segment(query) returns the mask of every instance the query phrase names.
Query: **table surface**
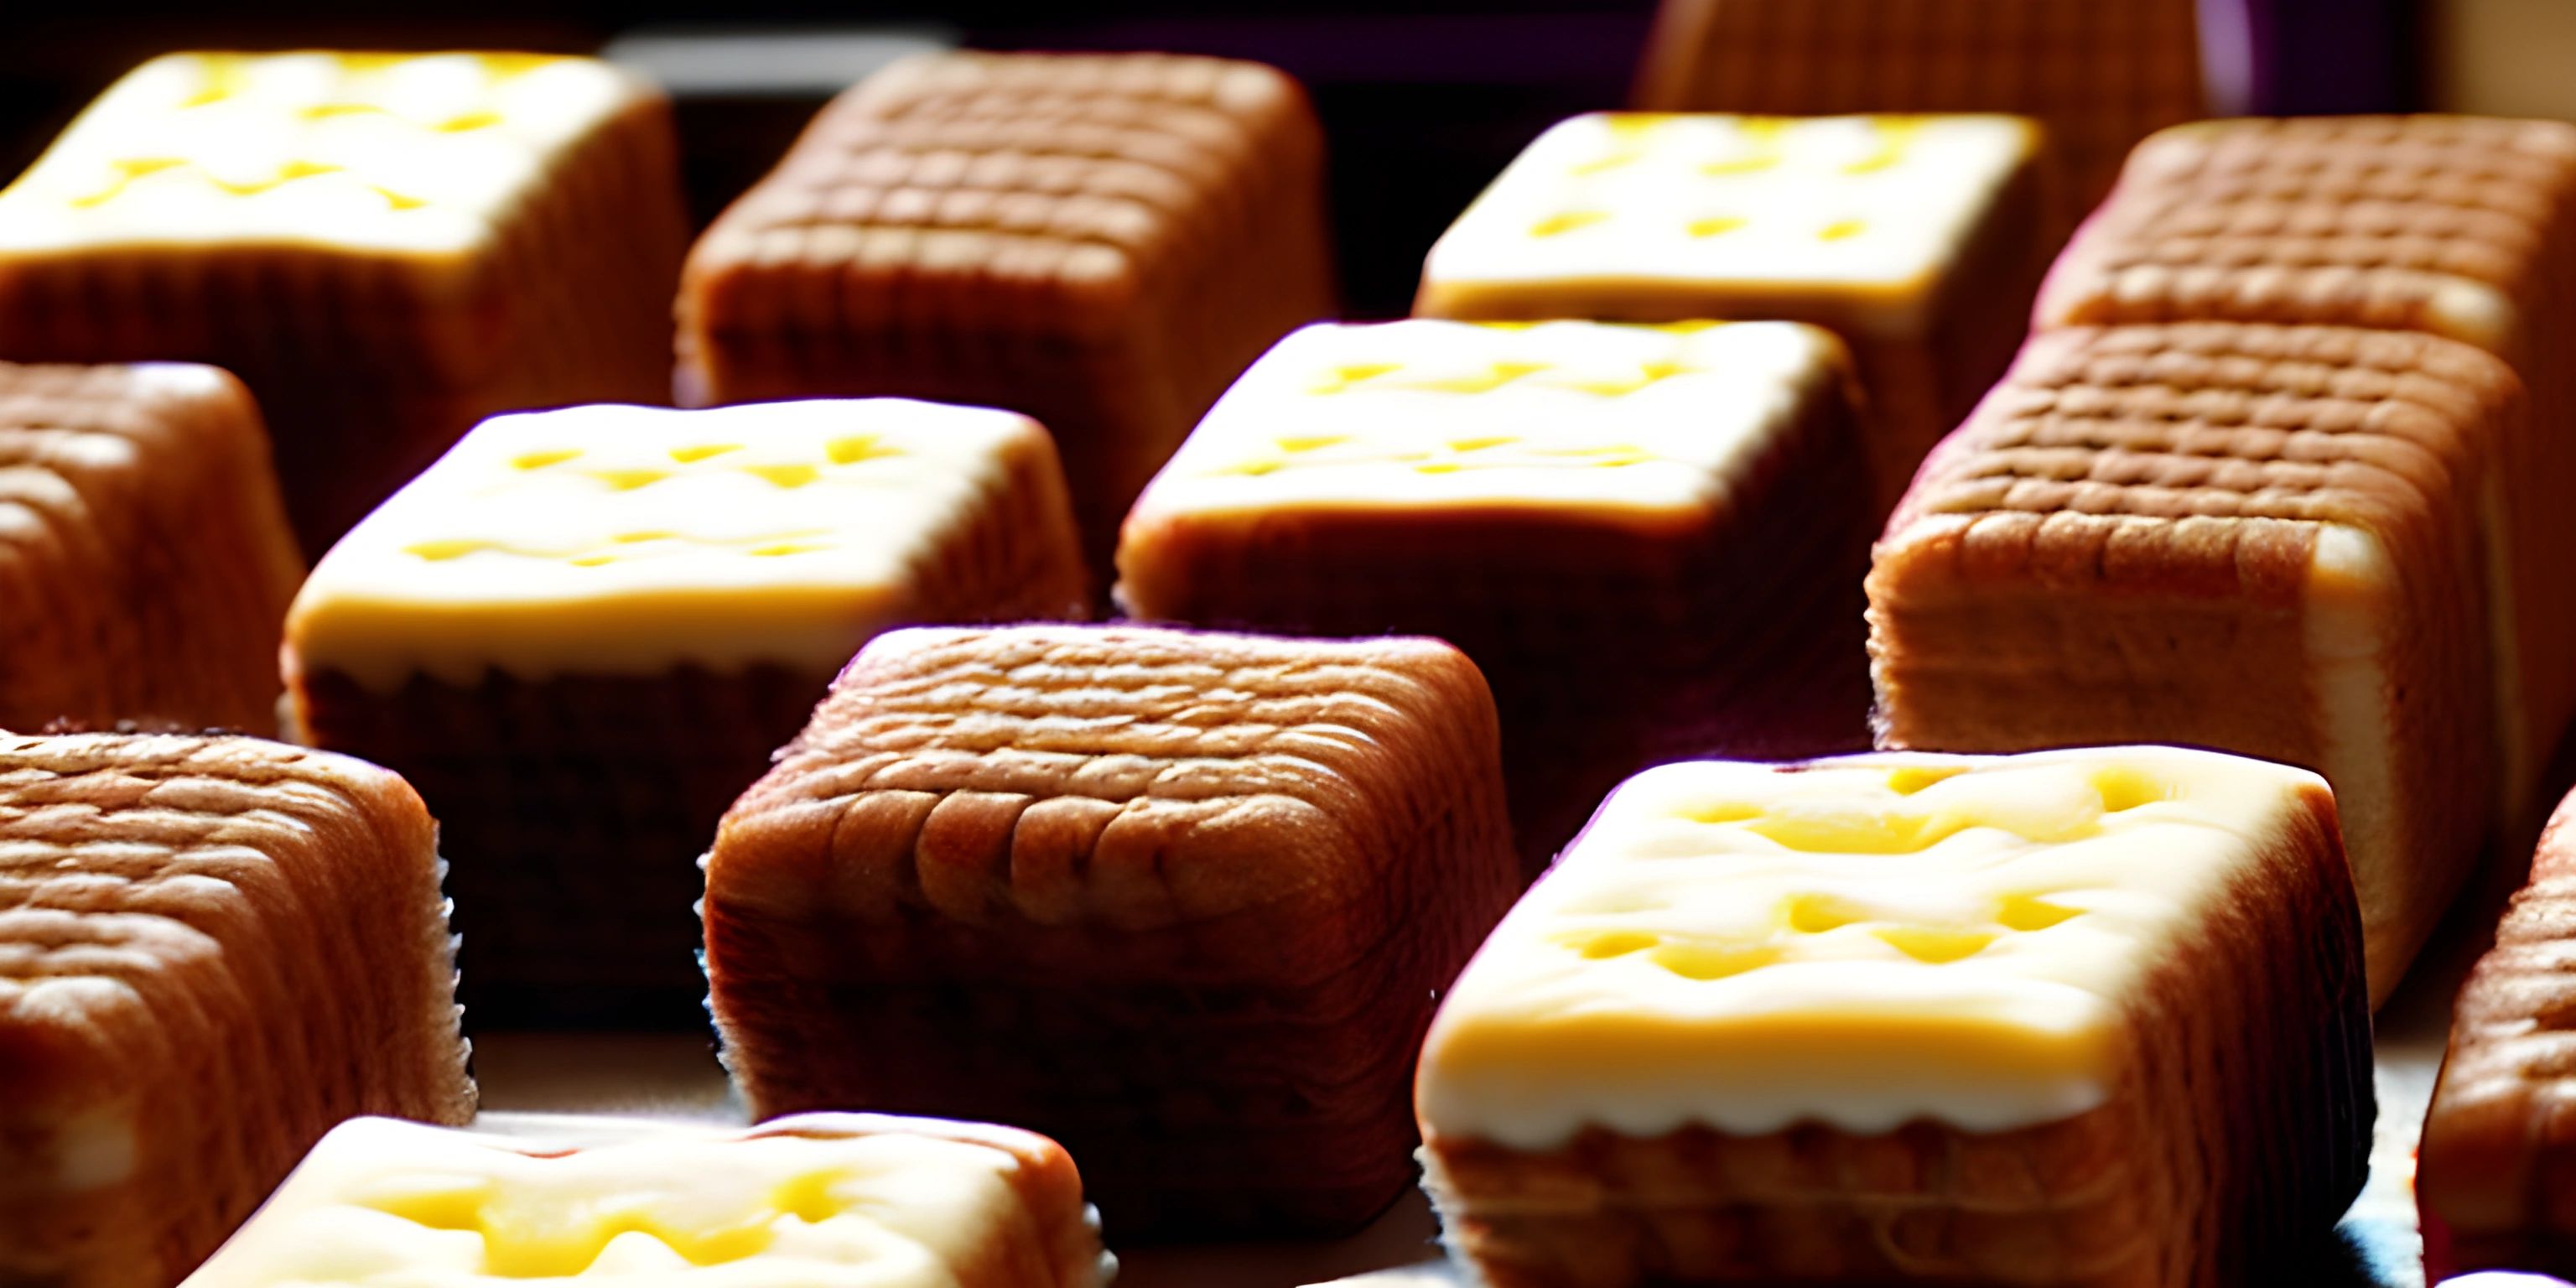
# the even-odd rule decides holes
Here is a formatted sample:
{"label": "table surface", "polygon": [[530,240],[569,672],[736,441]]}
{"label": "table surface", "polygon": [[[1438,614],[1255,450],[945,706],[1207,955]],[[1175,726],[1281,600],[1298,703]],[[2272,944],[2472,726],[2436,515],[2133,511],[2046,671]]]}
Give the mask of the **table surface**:
{"label": "table surface", "polygon": [[[2414,1148],[2446,1039],[2451,998],[2471,962],[2482,951],[2503,901],[2521,881],[2521,864],[2490,863],[2399,993],[2377,1018],[2377,1089],[2379,1116],[2368,1184],[2303,1283],[2358,1288],[2423,1288],[2411,1182]],[[518,1134],[564,1135],[566,1113],[716,1123],[746,1121],[705,1039],[683,1034],[638,1035],[491,1033],[476,1038],[476,1068],[485,1107],[477,1129]],[[1118,1288],[1306,1288],[1322,1284],[1358,1288],[1460,1288],[1465,1283],[1442,1262],[1432,1215],[1417,1191],[1355,1237],[1322,1243],[1122,1249]]]}

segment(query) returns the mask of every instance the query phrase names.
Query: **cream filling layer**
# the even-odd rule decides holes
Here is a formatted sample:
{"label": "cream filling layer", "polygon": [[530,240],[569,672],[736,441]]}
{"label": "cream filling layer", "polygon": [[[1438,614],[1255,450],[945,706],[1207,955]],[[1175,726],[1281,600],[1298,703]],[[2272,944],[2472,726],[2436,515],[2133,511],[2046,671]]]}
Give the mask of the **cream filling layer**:
{"label": "cream filling layer", "polygon": [[2322,780],[2301,770],[2207,752],[2139,746],[1984,758],[1895,753],[1833,761],[1796,772],[1712,761],[1661,766],[1624,784],[1557,867],[1507,917],[1446,1000],[1425,1047],[1417,1103],[1426,1131],[1531,1150],[1560,1148],[1589,1126],[1646,1138],[1697,1125],[1750,1136],[1809,1121],[1869,1134],[1921,1118],[1984,1133],[2061,1121],[2104,1103],[2130,1059],[2127,1011],[2139,979],[2184,940]]}

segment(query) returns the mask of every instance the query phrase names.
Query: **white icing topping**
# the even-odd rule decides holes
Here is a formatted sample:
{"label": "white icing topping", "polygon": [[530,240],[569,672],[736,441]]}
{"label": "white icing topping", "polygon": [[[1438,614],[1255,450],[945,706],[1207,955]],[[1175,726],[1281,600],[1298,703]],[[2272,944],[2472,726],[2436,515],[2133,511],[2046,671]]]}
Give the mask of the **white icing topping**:
{"label": "white icing topping", "polygon": [[1871,301],[1866,318],[1875,328],[1906,334],[1921,326],[1933,287],[1991,212],[2002,189],[2031,162],[2038,136],[2030,122],[2005,116],[1763,117],[1615,113],[1578,116],[1549,129],[1515,160],[1438,241],[1426,261],[1420,313],[1433,316],[1531,316],[1560,295],[1574,302],[1559,313],[1597,317],[1753,316],[1762,295],[1841,294]]}
{"label": "white icing topping", "polygon": [[1418,1101],[1426,1131],[1537,1151],[1562,1147],[1588,1125],[1646,1138],[1697,1125],[1753,1136],[1808,1120],[1867,1134],[1923,1118],[1982,1133],[2059,1121],[2103,1104],[2126,1058],[2125,1007],[2141,974],[2179,946],[2249,863],[2261,861],[2303,791],[2323,789],[2315,774],[2242,758],[2169,748],[2110,748],[1991,758],[1892,753],[1830,761],[1794,773],[1759,765],[1696,761],[1652,769],[1621,786],[1568,854],[1501,924],[1445,1002],[1425,1047]]}
{"label": "white icing topping", "polygon": [[383,55],[301,52],[275,55],[175,54],[154,59],[127,75],[85,111],[25,175],[0,194],[0,254],[103,246],[294,244],[376,253],[454,254],[485,244],[496,225],[544,182],[567,149],[647,90],[625,74],[592,59],[498,54]]}
{"label": "white icing topping", "polygon": [[657,673],[684,661],[722,668],[764,662],[830,670],[910,610],[926,572],[1004,488],[1015,464],[1043,454],[1051,474],[1054,452],[1043,428],[1015,413],[888,399],[753,404],[695,412],[612,405],[499,417],[483,424],[332,548],[299,594],[286,627],[289,665],[301,674],[330,668],[387,688],[418,672],[470,685],[491,667],[521,675]]}
{"label": "white icing topping", "polygon": [[767,1134],[824,1118],[775,1122],[756,1135],[653,1131],[635,1140],[546,1155],[517,1142],[381,1119],[355,1119],[329,1134],[261,1212],[189,1281],[189,1288],[263,1288],[291,1284],[461,1286],[562,1278],[630,1285],[682,1283],[705,1288],[948,1288],[1027,1216],[1012,1179],[1021,1163],[1008,1151],[968,1140],[905,1134]]}
{"label": "white icing topping", "polygon": [[1256,362],[1206,417],[1141,497],[1129,522],[1139,532],[1172,515],[1257,514],[1287,509],[1574,507],[1640,516],[1707,506],[1723,498],[1745,459],[1760,453],[1817,397],[1832,395],[1839,371],[1839,343],[1815,328],[1783,323],[1649,327],[1567,321],[1524,326],[1415,320],[1371,325],[1318,324],[1293,333]]}

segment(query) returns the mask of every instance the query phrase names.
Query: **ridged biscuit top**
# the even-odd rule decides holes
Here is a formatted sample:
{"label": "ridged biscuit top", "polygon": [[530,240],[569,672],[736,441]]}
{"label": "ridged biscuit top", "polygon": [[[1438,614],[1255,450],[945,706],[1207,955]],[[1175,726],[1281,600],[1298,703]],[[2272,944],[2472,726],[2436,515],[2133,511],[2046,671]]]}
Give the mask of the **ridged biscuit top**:
{"label": "ridged biscuit top", "polygon": [[2520,342],[2521,311],[2538,287],[2550,238],[2565,238],[2576,190],[2576,124],[2463,117],[2418,116],[2241,120],[2174,126],[2139,145],[2114,192],[2054,267],[2036,310],[2042,326],[2204,319],[2337,324],[2426,330],[2508,353]]}
{"label": "ridged biscuit top", "polygon": [[[848,860],[829,897],[874,916],[921,899],[960,919],[1020,914],[1047,926],[1093,920],[1133,931],[1282,905],[1305,896],[1345,898],[1387,879],[1423,820],[1458,811],[1442,825],[1467,829],[1488,785],[1462,776],[1496,773],[1497,737],[1492,699],[1476,666],[1444,641],[1400,637],[1328,640],[1139,627],[1031,626],[894,630],[869,641],[768,775],[745,792],[725,818],[710,863],[710,883],[753,896],[756,872],[813,839],[815,823],[869,859]],[[958,828],[978,810],[991,810],[1008,842],[999,868],[981,868],[989,849],[962,856],[925,831]]]}
{"label": "ridged biscuit top", "polygon": [[1793,427],[1821,400],[1841,397],[1842,346],[1823,330],[1787,323],[1633,326],[1564,321],[1531,325],[1410,320],[1379,324],[1318,324],[1295,332],[1262,357],[1215,406],[1144,493],[1128,522],[1142,526],[1180,514],[1259,513],[1286,508],[1565,507],[1645,516],[1720,505],[1747,461]]}
{"label": "ridged biscuit top", "polygon": [[[1015,1130],[922,1120],[820,1114],[781,1118],[745,1133],[637,1126],[625,1138],[569,1149],[377,1118],[353,1119],[326,1136],[257,1216],[186,1283],[191,1288],[264,1288],[280,1284],[463,1285],[566,1279],[739,1288],[792,1283],[820,1288],[952,1288],[973,1273],[1035,1288],[1098,1288],[1113,1266],[1080,1218],[1079,1182],[1062,1150],[1043,1138]],[[1033,1237],[1044,1244],[1036,1256],[997,1262],[1007,1246]]]}
{"label": "ridged biscuit top", "polygon": [[310,869],[283,870],[277,856],[309,845],[313,836],[381,826],[408,828],[414,853],[426,873],[433,828],[416,795],[396,775],[353,759],[245,737],[85,734],[43,737],[0,733],[0,1046],[24,1024],[49,1025],[90,1010],[139,1006],[154,973],[220,953],[255,909],[312,879]]}
{"label": "ridged biscuit top", "polygon": [[[1302,89],[1286,75],[1261,63],[1165,54],[1003,54],[960,52],[910,58],[870,78],[825,108],[774,172],[725,212],[691,254],[691,277],[800,264],[876,272],[904,264],[909,275],[963,276],[994,292],[1047,283],[1087,306],[1112,308],[1168,262],[1201,262],[1231,249],[1226,233],[1250,220],[1252,204],[1280,196],[1279,175],[1311,175],[1321,163],[1321,137]],[[740,314],[752,307],[720,293],[703,302],[708,329],[788,325],[796,319]],[[993,325],[1087,330],[1103,324],[1088,308],[1031,317],[997,306]]]}
{"label": "ridged biscuit top", "polygon": [[1893,328],[1911,322],[2008,183],[2031,163],[2039,136],[2029,121],[2005,116],[1859,116],[1810,118],[1615,113],[1578,116],[1552,127],[1516,158],[1434,246],[1426,263],[1416,314],[1457,317],[1546,317],[1555,296],[1579,290],[1587,300],[1619,299],[1621,318],[1684,317],[1694,293],[1846,295],[1873,301]]}
{"label": "ridged biscuit top", "polygon": [[2473,347],[2422,334],[2345,328],[2201,323],[2060,331],[2035,337],[2006,378],[1928,460],[1887,528],[1892,540],[1926,517],[1994,513],[2251,517],[2349,523],[2378,532],[2410,522],[2478,481],[2474,473],[2494,459],[2493,419],[2521,396],[2519,383],[2502,362]]}
{"label": "ridged biscuit top", "polygon": [[1055,471],[1052,442],[1035,422],[1013,413],[892,399],[766,403],[694,412],[605,404],[487,420],[331,549],[297,597],[286,628],[291,670],[337,670],[371,686],[396,686],[416,672],[472,685],[491,667],[521,675],[654,673],[686,662],[722,668],[766,662],[829,670],[908,608],[937,561],[1020,470]]}
{"label": "ridged biscuit top", "polygon": [[194,467],[191,459],[213,453],[221,439],[255,439],[266,452],[247,393],[236,379],[214,367],[185,363],[75,365],[0,363],[0,517],[0,533],[19,528],[15,507],[49,510],[66,501],[77,486],[63,480]]}
{"label": "ridged biscuit top", "polygon": [[289,245],[364,254],[456,255],[489,242],[495,224],[527,200],[571,147],[651,89],[604,63],[586,58],[506,53],[387,54],[307,51],[281,54],[185,53],[158,57],[128,74],[87,109],[23,177],[0,194],[0,255],[98,248]]}
{"label": "ridged biscuit top", "polygon": [[2127,1018],[2143,979],[2190,944],[2203,919],[2283,857],[2279,837],[2329,789],[2312,773],[2214,753],[2136,746],[1990,758],[1887,753],[1790,767],[1692,761],[1652,769],[1622,785],[1558,864],[1503,922],[1446,1000],[1425,1049],[1418,1103],[1428,1131],[1536,1150],[1559,1148],[1589,1126],[1647,1138],[1693,1126],[1760,1135],[1806,1120],[1870,1134],[1921,1118],[1980,1133],[2044,1124],[2086,1112],[2108,1099],[2129,1055]]}

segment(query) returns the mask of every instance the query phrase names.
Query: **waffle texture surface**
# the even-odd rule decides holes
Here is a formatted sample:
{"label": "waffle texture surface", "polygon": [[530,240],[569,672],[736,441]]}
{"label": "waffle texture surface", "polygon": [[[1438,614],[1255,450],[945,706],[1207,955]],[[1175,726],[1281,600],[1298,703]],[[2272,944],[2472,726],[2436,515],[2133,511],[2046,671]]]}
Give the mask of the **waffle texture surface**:
{"label": "waffle texture surface", "polygon": [[12,606],[0,623],[0,728],[36,732],[60,722],[97,729],[128,721],[148,726],[275,732],[275,638],[303,569],[287,525],[259,413],[239,383],[220,371],[190,365],[82,366],[0,364],[0,599]]}
{"label": "waffle texture surface", "polygon": [[453,992],[455,976],[432,819],[399,777],[354,760],[236,736],[0,736],[0,1163],[0,1278],[78,1288],[167,1288],[217,1246],[331,1125],[363,1113],[462,1123],[474,1110]]}
{"label": "waffle texture surface", "polygon": [[2510,633],[2491,615],[2480,523],[2481,482],[2501,466],[2499,412],[2514,396],[2512,375],[2486,354],[2428,336],[2345,329],[2188,324],[2061,331],[2035,338],[2010,377],[1931,458],[1876,549],[1869,585],[1881,745],[1986,752],[2133,741],[2208,746],[2319,770],[2335,784],[2369,934],[2374,991],[2385,997],[2472,867],[2493,799],[2495,646]]}
{"label": "waffle texture surface", "polygon": [[1148,629],[1034,626],[986,631],[914,630],[879,637],[854,663],[774,770],[728,813],[709,859],[705,919],[714,1008],[735,1080],[758,1116],[857,1100],[917,1112],[976,1115],[1047,1131],[1079,1156],[1113,1238],[1356,1227],[1407,1184],[1412,1130],[1405,1090],[1433,991],[1444,985],[1519,887],[1504,818],[1492,704],[1474,667],[1449,646],[1407,638],[1334,643]]}

